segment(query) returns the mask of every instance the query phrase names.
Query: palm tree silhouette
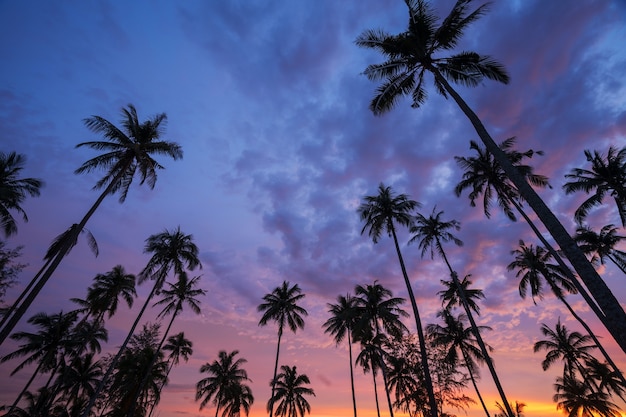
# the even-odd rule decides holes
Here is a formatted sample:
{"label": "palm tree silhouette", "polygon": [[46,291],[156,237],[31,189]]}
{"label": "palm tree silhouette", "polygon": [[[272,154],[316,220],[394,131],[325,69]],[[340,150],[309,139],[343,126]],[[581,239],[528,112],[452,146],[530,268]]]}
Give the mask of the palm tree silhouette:
{"label": "palm tree silhouette", "polygon": [[291,331],[295,333],[298,328],[303,329],[305,324],[303,317],[308,315],[308,312],[296,303],[305,297],[300,288],[297,283],[290,287],[289,281],[283,281],[282,285],[263,297],[264,302],[257,307],[258,311],[263,313],[258,325],[265,326],[270,321],[275,321],[278,325],[278,337],[277,350],[273,377],[272,380],[272,391],[268,406],[270,417],[273,415],[273,402],[275,391],[275,385],[277,381],[277,375],[280,344],[285,325],[287,325]]}
{"label": "palm tree silhouette", "polygon": [[277,375],[273,384],[276,388],[274,395],[268,402],[267,408],[269,412],[274,404],[278,403],[276,410],[276,415],[282,417],[304,417],[305,413],[310,413],[311,409],[310,405],[305,396],[315,395],[314,390],[303,385],[310,384],[310,380],[306,374],[298,374],[295,366],[291,367],[284,365],[280,367],[282,372]]}
{"label": "palm tree silhouette", "polygon": [[610,401],[608,394],[602,391],[595,391],[586,383],[577,379],[571,375],[565,375],[562,377],[557,377],[556,382],[554,385],[557,392],[552,398],[557,404],[557,409],[565,412],[570,416],[591,416],[614,417],[620,417],[621,415],[616,405]]}
{"label": "palm tree silhouette", "polygon": [[354,383],[351,334],[355,327],[357,321],[356,298],[349,294],[345,296],[341,295],[337,296],[337,304],[327,303],[331,317],[323,324],[324,332],[334,336],[334,340],[338,346],[347,336],[349,352],[350,377],[354,417],[357,417],[357,412]]}
{"label": "palm tree silhouette", "polygon": [[166,120],[166,113],[161,113],[146,121],[140,123],[135,107],[130,103],[127,108],[122,109],[123,118],[122,122],[123,130],[100,116],[93,116],[84,120],[86,126],[94,132],[102,134],[105,140],[79,143],[76,147],[88,147],[104,153],[86,161],[74,172],[78,174],[87,173],[102,169],[106,170],[105,176],[98,181],[94,187],[95,190],[104,189],[93,205],[79,223],[70,228],[70,233],[57,249],[56,253],[40,276],[33,278],[32,282],[37,281],[28,295],[16,309],[8,323],[0,330],[0,346],[31,304],[58,266],[74,245],[79,235],[106,196],[118,193],[120,204],[125,201],[131,184],[136,175],[140,178],[140,185],[145,183],[152,189],[155,185],[157,178],[157,170],[164,168],[151,155],[166,155],[176,160],[182,158],[182,149],[177,143],[159,140]]}
{"label": "palm tree silhouette", "polygon": [[626,240],[626,236],[618,235],[617,229],[613,224],[609,224],[602,227],[600,231],[596,232],[588,226],[579,226],[576,230],[574,238],[586,255],[591,255],[591,262],[596,265],[599,263],[604,265],[607,258],[613,262],[622,272],[626,274],[626,252],[615,248],[621,242]]}
{"label": "palm tree silhouette", "polygon": [[196,401],[202,399],[200,406],[200,411],[211,401],[216,407],[215,417],[217,417],[221,408],[224,407],[223,416],[239,415],[239,408],[233,408],[232,405],[242,405],[248,415],[249,405],[254,401],[250,390],[244,383],[249,380],[247,372],[240,367],[248,361],[243,358],[234,359],[240,351],[235,350],[229,353],[225,351],[220,351],[217,359],[210,363],[206,363],[200,368],[200,372],[210,374],[205,378],[201,379],[196,386]]}
{"label": "palm tree silhouette", "polygon": [[[462,246],[462,241],[448,231],[452,229],[460,230],[460,223],[455,220],[444,222],[441,218],[443,211],[436,212],[436,206],[428,218],[419,213],[416,215],[414,224],[409,231],[415,235],[409,241],[409,243],[419,241],[418,246],[421,251],[422,258],[426,252],[430,250],[431,258],[434,257],[435,252],[441,256],[447,266],[451,276],[452,280],[456,286],[457,292],[471,325],[472,330],[499,394],[506,407],[510,406],[496,372],[493,363],[474,319],[468,302],[462,287],[458,279],[457,273],[452,269],[442,245],[442,242],[452,242],[458,246]],[[513,414],[512,410],[507,410],[512,417]]]}
{"label": "palm tree silhouette", "polygon": [[374,243],[377,243],[383,233],[393,238],[394,243],[414,315],[419,343],[426,390],[428,394],[429,401],[433,416],[436,416],[437,402],[435,398],[431,375],[429,368],[424,335],[418,308],[399,245],[396,232],[395,223],[408,228],[412,222],[411,212],[421,206],[418,202],[410,199],[408,195],[404,194],[395,195],[391,187],[380,183],[378,189],[378,195],[365,196],[358,210],[361,220],[365,222],[361,235],[367,230]]}
{"label": "palm tree silhouette", "polygon": [[611,145],[605,157],[596,150],[592,153],[588,150],[584,151],[587,161],[591,163],[591,169],[574,168],[564,177],[572,179],[562,186],[567,195],[579,191],[583,191],[588,194],[594,192],[591,196],[585,200],[575,212],[575,219],[581,224],[592,208],[602,204],[604,197],[608,195],[614,199],[623,227],[626,227],[626,147],[619,150]]}
{"label": "palm tree silhouette", "polygon": [[408,30],[396,35],[390,35],[381,30],[368,30],[356,38],[357,46],[378,50],[387,60],[380,64],[369,65],[363,73],[373,81],[383,80],[370,104],[370,110],[379,115],[392,109],[400,97],[406,95],[412,96],[412,107],[419,107],[426,101],[425,74],[430,73],[434,78],[436,91],[446,98],[450,96],[469,120],[488,151],[494,156],[522,197],[535,212],[571,263],[606,316],[609,329],[621,348],[626,352],[626,313],[604,282],[554,214],[528,183],[526,178],[512,163],[491,137],[479,118],[452,86],[450,82],[472,87],[480,85],[483,80],[490,79],[506,84],[510,79],[504,67],[490,57],[471,51],[466,51],[440,58],[437,53],[450,51],[457,46],[465,30],[487,11],[487,3],[470,11],[470,1],[457,1],[446,18],[438,25],[439,19],[424,0],[405,0],[409,13]]}
{"label": "palm tree silhouette", "polygon": [[[428,324],[427,331],[434,345],[445,347],[447,353],[444,359],[453,366],[458,366],[459,362],[459,352],[463,360],[463,364],[468,371],[471,380],[480,402],[487,416],[489,417],[489,412],[480,392],[477,385],[477,380],[479,376],[478,364],[486,363],[473,331],[471,327],[465,327],[463,323],[468,320],[467,315],[459,314],[456,318],[449,310],[445,309],[437,314],[443,319],[444,326],[437,324]],[[492,330],[487,326],[479,326],[479,330]]]}
{"label": "palm tree silhouette", "polygon": [[20,214],[25,222],[29,220],[21,205],[28,195],[35,197],[39,196],[41,187],[45,184],[40,179],[32,178],[20,178],[19,176],[24,167],[26,160],[24,156],[15,152],[5,153],[0,151],[0,225],[6,237],[8,237],[17,233],[17,226],[16,221],[10,211],[14,211]]}

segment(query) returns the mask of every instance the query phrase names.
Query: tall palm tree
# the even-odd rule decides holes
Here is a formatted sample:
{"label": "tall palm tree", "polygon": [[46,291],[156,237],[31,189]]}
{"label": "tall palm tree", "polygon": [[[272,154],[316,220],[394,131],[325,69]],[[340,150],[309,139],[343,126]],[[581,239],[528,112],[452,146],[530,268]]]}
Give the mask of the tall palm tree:
{"label": "tall palm tree", "polygon": [[562,185],[567,195],[579,191],[583,191],[588,194],[592,192],[594,193],[585,200],[575,212],[575,219],[581,224],[592,208],[601,204],[605,196],[609,196],[614,199],[621,220],[622,226],[626,227],[626,147],[619,149],[610,145],[606,157],[596,150],[592,153],[588,150],[584,151],[587,161],[591,163],[591,169],[574,168],[565,177],[572,180]]}
{"label": "tall palm tree", "polygon": [[[470,280],[471,274],[467,274],[462,280],[458,282],[466,299],[469,309],[478,315],[480,315],[480,306],[477,301],[485,298],[483,290],[469,287],[474,283]],[[443,309],[450,310],[457,306],[463,306],[456,283],[452,280],[440,280],[445,289],[436,293],[441,297]]]}
{"label": "tall palm tree", "polygon": [[613,224],[609,224],[602,227],[600,231],[596,232],[588,226],[580,226],[576,229],[575,240],[586,254],[591,255],[591,262],[597,265],[597,263],[604,265],[607,258],[613,262],[622,272],[626,274],[626,252],[615,248],[621,242],[626,241],[626,236],[618,235],[617,229]]}
{"label": "tall palm tree", "polygon": [[277,416],[284,417],[304,417],[305,413],[311,413],[311,407],[305,396],[315,396],[314,390],[303,385],[310,384],[310,380],[306,374],[298,374],[295,366],[291,367],[283,365],[273,384],[277,386],[272,398],[268,402],[267,408],[269,412],[275,402],[279,403],[276,409]]}
{"label": "tall palm tree", "polygon": [[[456,318],[449,310],[445,309],[437,314],[444,320],[444,326],[437,324],[428,324],[427,331],[434,344],[445,348],[447,353],[444,359],[453,366],[458,366],[459,362],[459,354],[464,359],[462,363],[468,371],[472,383],[482,406],[487,416],[490,415],[477,385],[478,372],[478,365],[486,362],[479,345],[471,327],[465,327],[463,323],[468,320],[467,315],[459,314]],[[480,326],[478,330],[492,330],[487,326]]]}
{"label": "tall palm tree", "polygon": [[364,373],[371,371],[372,373],[375,399],[377,416],[380,417],[380,411],[376,378],[379,369],[382,369],[383,357],[385,353],[381,346],[383,341],[387,337],[381,333],[376,336],[364,329],[359,335],[355,334],[355,340],[360,341],[361,350],[355,359],[355,363],[362,367]]}
{"label": "tall palm tree", "polygon": [[[474,206],[477,199],[482,195],[485,217],[490,218],[490,209],[493,199],[497,198],[498,204],[511,221],[516,220],[512,207],[521,215],[541,242],[564,272],[566,276],[589,305],[601,322],[609,329],[610,325],[605,315],[571,271],[557,251],[550,244],[524,210],[520,193],[504,171],[502,167],[493,155],[483,147],[471,140],[470,147],[477,155],[468,157],[455,157],[456,161],[464,171],[463,178],[455,188],[455,192],[459,197],[464,190],[469,189],[470,205]],[[534,187],[545,187],[549,185],[547,177],[535,174],[532,166],[524,163],[524,160],[542,152],[530,150],[523,152],[515,150],[513,146],[515,142],[514,138],[509,138],[499,145],[508,158],[517,169]]]}
{"label": "tall palm tree", "polygon": [[20,178],[21,171],[23,170],[26,159],[24,155],[13,152],[8,153],[0,152],[0,225],[6,237],[8,237],[17,233],[17,225],[11,211],[14,211],[20,214],[26,223],[28,218],[21,205],[28,195],[35,197],[39,196],[41,187],[45,184],[40,179],[32,178]]}
{"label": "tall palm tree", "polygon": [[579,416],[618,417],[622,416],[616,405],[610,401],[608,394],[603,391],[595,391],[586,383],[577,379],[571,375],[565,375],[562,377],[557,377],[555,385],[556,393],[552,398],[557,404],[557,409],[564,411],[567,415],[572,417]]}
{"label": "tall palm tree", "polygon": [[420,348],[421,360],[424,373],[425,386],[427,391],[431,410],[432,416],[436,417],[437,402],[435,396],[426,353],[426,344],[418,308],[399,245],[397,237],[395,223],[405,227],[410,227],[412,219],[411,215],[412,211],[421,206],[418,202],[410,199],[408,195],[404,194],[395,195],[391,187],[380,183],[378,189],[378,194],[364,197],[358,211],[360,217],[364,224],[361,235],[367,230],[374,243],[378,242],[383,232],[393,239],[396,251],[411,304],[415,321]]}
{"label": "tall palm tree", "polygon": [[[409,241],[409,243],[419,241],[418,246],[421,250],[421,257],[429,250],[433,259],[435,252],[441,256],[447,266],[453,281],[457,289],[458,295],[464,308],[471,325],[472,330],[480,348],[482,355],[486,363],[501,398],[506,407],[510,407],[507,399],[494,367],[493,363],[480,333],[479,328],[476,324],[469,304],[466,296],[455,272],[449,262],[442,244],[444,242],[452,242],[458,246],[463,245],[462,241],[452,234],[449,230],[451,229],[460,230],[460,224],[457,220],[443,221],[441,218],[443,211],[436,212],[436,206],[428,218],[419,213],[416,215],[414,224],[410,230],[414,235]],[[513,416],[512,410],[508,409],[509,416]]]}
{"label": "tall palm tree", "polygon": [[[251,404],[253,400],[249,388],[241,389],[249,379],[246,371],[240,367],[248,361],[243,358],[234,359],[240,351],[235,350],[229,353],[225,351],[220,351],[217,359],[210,363],[203,364],[199,371],[206,374],[210,375],[200,380],[196,386],[196,401],[202,399],[200,406],[200,411],[211,401],[216,407],[215,416],[218,417],[220,408],[224,407],[225,411],[221,414],[225,417],[238,415],[239,408],[236,413],[226,414],[233,408],[229,406],[232,403],[244,405],[241,401],[243,399],[246,404]],[[247,415],[247,408],[244,406]]]}
{"label": "tall palm tree", "polygon": [[526,245],[521,239],[518,246],[520,247],[510,252],[516,258],[506,268],[510,271],[517,270],[516,276],[521,278],[519,286],[520,297],[525,298],[527,293],[529,287],[534,302],[535,297],[543,298],[543,280],[547,283],[551,289],[553,294],[564,304],[572,316],[581,324],[613,369],[621,378],[626,387],[626,380],[619,369],[592,330],[583,319],[579,316],[566,299],[566,292],[575,293],[575,287],[559,266],[550,264],[551,254],[546,250],[540,246]]}
{"label": "tall palm tree", "polygon": [[325,332],[333,336],[337,346],[347,337],[349,354],[350,376],[352,397],[354,417],[357,417],[357,412],[354,383],[351,334],[354,330],[357,321],[356,298],[349,294],[345,296],[341,295],[337,296],[337,304],[327,303],[331,316],[323,325]]}
{"label": "tall palm tree", "polygon": [[8,414],[12,412],[37,375],[43,372],[47,372],[56,368],[59,356],[72,341],[68,338],[69,331],[72,325],[76,320],[76,313],[59,313],[54,314],[38,313],[27,321],[39,329],[36,333],[20,331],[12,335],[12,339],[23,342],[18,349],[0,358],[0,363],[21,357],[27,357],[11,372],[11,376],[18,372],[28,365],[36,363],[36,369],[10,408]]}
{"label": "tall palm tree", "polygon": [[154,159],[152,155],[166,155],[176,160],[182,158],[182,149],[177,143],[160,140],[167,117],[164,112],[140,123],[135,107],[131,104],[122,109],[123,118],[120,129],[109,121],[99,116],[93,116],[84,120],[86,126],[92,131],[103,135],[104,140],[79,143],[76,147],[88,147],[104,153],[88,160],[75,171],[76,175],[103,169],[107,173],[95,184],[94,189],[104,189],[93,205],[77,225],[71,229],[71,234],[58,249],[56,254],[40,277],[32,279],[37,281],[32,290],[20,305],[0,333],[0,345],[6,339],[58,266],[74,245],[79,235],[106,196],[118,193],[120,203],[124,202],[134,178],[138,176],[140,180],[140,185],[146,183],[152,190],[157,182],[157,170],[165,168]]}
{"label": "tall palm tree", "polygon": [[278,337],[277,350],[273,377],[272,380],[272,390],[268,409],[270,413],[270,417],[273,415],[273,407],[272,403],[277,379],[278,362],[279,356],[280,344],[284,328],[286,324],[294,334],[298,328],[303,329],[305,324],[303,317],[308,315],[307,311],[296,303],[305,297],[297,283],[290,287],[289,281],[283,281],[282,285],[274,289],[271,293],[267,294],[263,297],[264,302],[257,307],[257,311],[264,312],[259,322],[259,326],[265,326],[270,321],[275,321],[278,325]]}
{"label": "tall palm tree", "polygon": [[199,251],[193,240],[193,235],[183,233],[178,226],[174,231],[166,231],[147,237],[143,253],[153,253],[146,266],[139,274],[139,283],[149,279],[155,280],[150,293],[137,316],[126,338],[110,364],[98,388],[92,397],[82,417],[87,417],[97,398],[107,381],[134,332],[146,309],[153,297],[162,287],[171,269],[178,276],[186,274],[186,270],[194,270],[202,267],[199,258]]}
{"label": "tall palm tree", "polygon": [[426,101],[425,74],[430,73],[434,78],[436,91],[446,98],[450,96],[469,120],[488,151],[492,153],[520,194],[537,215],[569,260],[606,316],[608,329],[626,353],[626,312],[557,218],[528,183],[525,177],[511,162],[489,134],[477,115],[452,86],[450,82],[472,87],[480,85],[485,78],[508,84],[509,77],[504,67],[490,57],[471,51],[466,51],[445,57],[438,57],[438,53],[456,49],[464,31],[487,11],[487,4],[478,7],[472,12],[470,8],[471,0],[458,0],[447,17],[439,24],[439,20],[425,0],[405,0],[409,13],[408,30],[396,35],[390,35],[381,30],[368,30],[355,39],[358,46],[378,50],[387,60],[380,64],[369,65],[363,73],[373,81],[383,80],[369,107],[377,116],[392,109],[402,95],[411,95],[413,107],[419,107]]}

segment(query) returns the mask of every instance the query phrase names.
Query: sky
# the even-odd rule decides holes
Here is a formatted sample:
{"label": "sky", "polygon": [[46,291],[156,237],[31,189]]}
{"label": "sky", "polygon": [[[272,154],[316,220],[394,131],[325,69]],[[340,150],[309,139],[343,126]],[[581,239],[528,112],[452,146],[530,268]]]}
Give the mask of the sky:
{"label": "sky", "polygon": [[[407,297],[392,241],[384,237],[375,245],[362,229],[357,210],[363,196],[375,194],[379,182],[422,203],[421,213],[443,210],[445,219],[459,220],[464,247],[445,247],[458,275],[469,274],[486,295],[477,324],[493,327],[483,338],[493,347],[495,365],[508,398],[526,403],[526,417],[560,415],[552,401],[554,379],[560,370],[541,371],[542,355],[532,353],[542,322],[553,328],[558,319],[571,330],[583,330],[550,295],[543,300],[520,299],[515,273],[506,270],[519,240],[535,244],[537,239],[523,222],[512,223],[494,207],[491,219],[453,192],[462,174],[453,156],[471,156],[469,141],[479,139],[459,108],[436,93],[428,77],[428,100],[420,109],[411,109],[409,100],[401,100],[393,111],[377,117],[367,108],[377,86],[362,74],[368,64],[383,62],[381,55],[355,46],[355,38],[369,28],[398,33],[406,29],[409,14],[400,0],[329,1],[142,1],[24,2],[0,0],[0,138],[3,152],[17,151],[27,157],[24,175],[45,180],[40,197],[28,199],[23,206],[29,219],[6,244],[24,246],[22,261],[29,264],[6,298],[11,301],[42,264],[42,258],[52,239],[83,216],[99,194],[91,189],[103,173],[75,175],[74,170],[97,153],[74,145],[100,138],[83,124],[83,119],[97,114],[118,125],[122,108],[132,102],[142,121],[164,111],[168,118],[164,139],[181,144],[183,160],[158,159],[163,166],[154,190],[134,184],[122,205],[114,195],[106,199],[86,227],[96,237],[101,254],[94,258],[83,240],[62,263],[27,315],[73,309],[70,297],[83,297],[93,277],[118,265],[138,274],[150,257],[142,252],[147,236],[180,227],[199,246],[201,262],[202,314],[184,312],[173,325],[172,334],[182,331],[195,343],[193,357],[173,370],[157,414],[161,417],[213,415],[212,406],[200,411],[194,397],[200,366],[215,359],[220,350],[239,351],[252,382],[252,417],[265,415],[277,339],[276,326],[258,327],[261,298],[286,280],[301,287],[308,315],[304,329],[283,335],[280,362],[308,375],[317,396],[310,398],[313,416],[351,416],[347,345],[336,345],[321,327],[329,317],[327,304],[361,284],[381,283],[399,297]],[[574,167],[586,167],[584,149],[606,152],[609,146],[626,146],[626,3],[606,0],[494,1],[488,14],[468,29],[458,48],[492,56],[506,66],[512,79],[508,86],[487,81],[474,88],[457,87],[497,142],[515,135],[519,149],[545,151],[531,160],[537,172],[548,176],[552,187],[538,192],[570,232],[575,231],[573,213],[585,196],[563,194],[564,176]],[[448,275],[441,259],[422,258],[416,245],[405,245],[411,235],[403,229],[399,236],[423,323],[434,323],[441,304],[436,294]],[[119,346],[150,288],[143,284],[134,309],[122,308],[109,324],[108,353]],[[626,357],[578,296],[569,296],[577,312],[586,318],[620,367],[626,370]],[[0,403],[11,403],[30,375],[27,370],[8,377],[16,362],[0,364]],[[359,416],[375,416],[372,375],[355,370]],[[626,305],[625,276],[610,264],[599,271],[622,305]],[[590,213],[589,225],[620,224],[615,208],[610,203]],[[485,368],[479,385],[492,411],[498,397]],[[431,2],[441,17],[450,10],[453,0]],[[483,414],[478,403],[466,411],[447,410],[472,417]],[[1,356],[17,348],[13,341],[0,347]],[[144,321],[154,321],[159,308],[153,308]]]}

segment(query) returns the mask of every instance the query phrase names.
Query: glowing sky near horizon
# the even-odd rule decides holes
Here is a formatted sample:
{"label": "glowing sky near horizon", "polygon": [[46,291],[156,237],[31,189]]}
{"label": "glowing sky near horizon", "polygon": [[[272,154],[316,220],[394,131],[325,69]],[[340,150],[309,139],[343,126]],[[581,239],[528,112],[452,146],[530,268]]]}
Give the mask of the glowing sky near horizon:
{"label": "glowing sky near horizon", "polygon": [[[131,273],[140,272],[149,257],[142,252],[146,237],[177,226],[194,236],[202,260],[202,315],[183,313],[171,332],[184,331],[194,343],[194,356],[172,372],[170,385],[163,391],[158,417],[214,415],[213,407],[200,412],[193,398],[201,364],[215,359],[219,350],[239,350],[253,383],[252,417],[264,416],[276,346],[276,327],[258,327],[260,298],[285,280],[299,284],[306,296],[302,305],[309,311],[304,330],[284,335],[280,363],[294,365],[309,376],[317,396],[310,399],[313,417],[351,415],[347,347],[337,346],[322,330],[329,302],[361,285],[378,280],[398,296],[407,297],[392,243],[387,238],[375,245],[362,231],[356,211],[363,195],[373,194],[381,181],[421,202],[426,215],[436,206],[450,219],[460,220],[463,248],[446,248],[459,275],[470,274],[486,295],[479,324],[494,328],[484,338],[495,348],[494,357],[508,399],[526,402],[526,417],[558,415],[552,400],[554,379],[559,370],[541,371],[542,355],[531,352],[542,322],[553,327],[559,317],[568,328],[580,327],[550,295],[536,303],[520,299],[514,274],[505,270],[519,239],[535,244],[536,240],[523,222],[511,223],[494,207],[491,219],[452,192],[461,175],[453,156],[470,156],[469,141],[479,139],[459,109],[429,88],[429,99],[421,109],[411,109],[406,99],[382,118],[373,116],[367,107],[377,85],[361,74],[368,64],[381,62],[381,56],[353,44],[356,36],[373,27],[397,34],[407,26],[406,5],[398,0],[329,1],[187,1],[181,2],[47,2],[0,1],[0,125],[2,150],[23,153],[27,158],[25,174],[46,181],[41,196],[23,205],[30,219],[7,244],[24,246],[24,261],[30,263],[20,279],[26,283],[40,267],[42,257],[52,238],[82,217],[98,195],[91,190],[99,175],[76,176],[72,172],[95,153],[74,145],[97,138],[81,121],[96,114],[118,124],[121,107],[133,103],[142,119],[163,111],[169,115],[165,139],[178,142],[184,150],[183,161],[159,160],[164,166],[154,190],[133,185],[124,205],[109,197],[86,226],[97,239],[101,254],[95,259],[82,241],[66,258],[29,313],[68,311],[71,297],[83,297],[92,278],[121,263]],[[486,82],[474,89],[458,88],[498,142],[516,135],[519,149],[543,150],[546,154],[532,159],[537,172],[550,176],[551,188],[539,192],[570,232],[575,229],[572,214],[584,196],[563,194],[564,175],[573,167],[585,166],[584,150],[626,146],[626,7],[623,2],[604,0],[552,1],[495,1],[487,15],[470,27],[459,47],[493,56],[508,68],[512,82],[507,86]],[[440,259],[421,259],[416,245],[402,246],[424,324],[437,321],[439,281],[448,277]],[[15,363],[0,364],[0,404],[11,403],[30,375],[27,371],[8,377]],[[375,416],[371,375],[355,370],[359,416]],[[598,333],[622,369],[626,369],[626,358],[577,295],[570,300]],[[133,310],[122,309],[109,325],[109,352],[120,344],[141,302]],[[610,264],[600,272],[621,303],[626,303],[625,276]],[[620,223],[615,209],[610,203],[590,216],[591,226]],[[485,368],[479,385],[492,409],[498,398]],[[432,1],[440,15],[450,10],[453,0]],[[478,403],[466,415],[483,415]],[[148,285],[140,286],[140,297],[148,295]],[[16,348],[7,342],[0,356]],[[19,285],[7,294],[10,300],[21,289]],[[399,238],[405,243],[410,235],[403,230]],[[156,309],[145,320],[154,320]]]}

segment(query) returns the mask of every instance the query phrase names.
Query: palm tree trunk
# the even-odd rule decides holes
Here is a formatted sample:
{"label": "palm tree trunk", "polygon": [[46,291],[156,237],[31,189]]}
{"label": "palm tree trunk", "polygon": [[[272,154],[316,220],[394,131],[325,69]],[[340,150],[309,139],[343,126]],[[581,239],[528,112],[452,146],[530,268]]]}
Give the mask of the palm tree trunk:
{"label": "palm tree trunk", "polygon": [[424,381],[428,395],[430,408],[432,417],[437,417],[438,411],[436,398],[435,398],[433,385],[428,363],[426,345],[418,309],[402,256],[393,224],[391,224],[391,229],[394,242],[403,275],[412,307],[416,323],[419,344],[420,346],[420,354],[421,362],[424,374]]}
{"label": "palm tree trunk", "polygon": [[278,341],[276,357],[275,362],[274,373],[272,381],[272,388],[271,395],[269,403],[270,412],[269,417],[273,417],[274,399],[275,387],[278,364],[280,345],[283,330],[281,326],[279,326],[278,337]]}
{"label": "palm tree trunk", "polygon": [[16,399],[9,409],[8,413],[6,414],[7,416],[12,415],[12,413],[24,394],[27,390],[39,372],[43,364],[43,361],[40,361],[36,369]]}
{"label": "palm tree trunk", "polygon": [[105,385],[113,370],[117,365],[118,361],[131,338],[140,320],[156,291],[159,285],[161,280],[157,279],[149,295],[136,318],[127,336],[107,370],[101,381],[100,381],[96,390],[90,399],[90,400],[81,417],[88,417],[92,408]]}
{"label": "palm tree trunk", "polygon": [[380,357],[381,367],[381,372],[383,377],[383,381],[385,390],[386,398],[387,398],[390,415],[390,417],[394,417],[393,409],[389,391],[387,376],[386,368],[386,364],[385,364],[383,359],[381,358]]}
{"label": "palm tree trunk", "polygon": [[610,290],[575,242],[560,222],[526,180],[512,164],[505,154],[495,143],[478,117],[461,97],[451,86],[435,67],[429,67],[436,79],[454,100],[469,120],[487,149],[499,163],[518,190],[525,201],[529,204],[555,240],[587,287],[606,317],[607,329],[624,352],[626,352],[626,313]]}
{"label": "palm tree trunk", "polygon": [[[90,218],[95,212],[106,196],[114,189],[114,185],[118,182],[125,170],[124,168],[110,183],[92,206],[73,231],[66,241],[62,244],[53,260],[35,285],[22,304],[17,308],[7,324],[0,332],[0,347],[25,313],[48,280],[54,272],[62,260],[69,252],[73,247],[78,238],[80,233],[84,228]],[[36,276],[31,282],[36,281]]]}
{"label": "palm tree trunk", "polygon": [[372,368],[373,381],[374,387],[375,397],[375,401],[377,413],[377,417],[380,417],[380,413],[378,397],[377,390],[377,386],[376,382],[374,365],[372,360],[370,360]]}
{"label": "palm tree trunk", "polygon": [[350,368],[351,388],[353,405],[354,413],[354,417],[357,417],[357,411],[355,393],[353,367],[352,362],[353,364],[352,353],[352,346],[350,333],[351,331],[352,330],[348,329],[348,334],[349,354]]}
{"label": "palm tree trunk", "polygon": [[470,362],[466,352],[461,348],[461,352],[462,352],[469,375],[480,402],[485,412],[487,417],[490,417],[486,404],[485,404],[481,394],[480,394],[476,381],[476,379],[469,364]]}

